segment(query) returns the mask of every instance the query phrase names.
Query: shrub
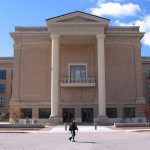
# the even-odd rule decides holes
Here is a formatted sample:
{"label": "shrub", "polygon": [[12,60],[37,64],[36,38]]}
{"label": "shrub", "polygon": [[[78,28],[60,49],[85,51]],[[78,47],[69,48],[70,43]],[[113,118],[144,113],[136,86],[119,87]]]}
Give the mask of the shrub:
{"label": "shrub", "polygon": [[21,111],[18,109],[11,109],[10,111],[11,117],[14,121],[15,123],[18,122],[22,115]]}

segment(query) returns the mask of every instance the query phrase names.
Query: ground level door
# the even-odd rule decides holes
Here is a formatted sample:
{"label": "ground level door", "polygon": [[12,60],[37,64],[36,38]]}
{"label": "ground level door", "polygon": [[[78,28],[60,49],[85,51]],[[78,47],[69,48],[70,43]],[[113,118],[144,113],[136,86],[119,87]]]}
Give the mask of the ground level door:
{"label": "ground level door", "polygon": [[82,122],[93,122],[93,108],[82,108]]}
{"label": "ground level door", "polygon": [[75,115],[74,111],[75,113],[74,108],[63,108],[63,122],[71,122],[72,120],[72,118],[73,120],[75,116],[74,113]]}

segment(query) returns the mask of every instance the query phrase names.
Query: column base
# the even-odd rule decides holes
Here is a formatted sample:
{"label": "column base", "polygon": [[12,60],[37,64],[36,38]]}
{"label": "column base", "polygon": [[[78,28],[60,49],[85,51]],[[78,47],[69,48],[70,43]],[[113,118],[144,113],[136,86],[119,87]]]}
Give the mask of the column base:
{"label": "column base", "polygon": [[99,124],[103,124],[103,125],[108,123],[108,117],[105,115],[101,116],[103,115],[97,117],[97,123]]}
{"label": "column base", "polygon": [[145,98],[143,97],[136,97],[136,104],[145,104]]}
{"label": "column base", "polygon": [[47,124],[52,125],[58,125],[60,122],[60,118],[57,116],[50,116],[49,119],[49,123]]}

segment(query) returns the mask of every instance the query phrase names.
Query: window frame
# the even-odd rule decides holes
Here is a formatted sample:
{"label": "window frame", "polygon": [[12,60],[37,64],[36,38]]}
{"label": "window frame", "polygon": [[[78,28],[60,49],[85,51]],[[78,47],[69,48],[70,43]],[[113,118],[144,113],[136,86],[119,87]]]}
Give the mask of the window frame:
{"label": "window frame", "polygon": [[[7,70],[5,69],[0,69],[0,80],[6,80],[7,78]],[[1,71],[2,71],[2,72],[1,73]]]}
{"label": "window frame", "polygon": [[80,63],[69,63],[68,66],[68,78],[71,78],[70,74],[71,72],[71,66],[85,66],[86,76],[85,78],[89,77],[88,76],[87,67],[88,63],[84,63],[78,62]]}
{"label": "window frame", "polygon": [[4,108],[5,107],[5,103],[6,99],[1,97],[0,98],[0,108]]}
{"label": "window frame", "polygon": [[[0,85],[0,94],[6,94],[6,84],[1,84]],[[2,87],[1,88],[2,85],[4,86]]]}
{"label": "window frame", "polygon": [[150,93],[150,84],[147,84],[146,87],[146,93]]}
{"label": "window frame", "polygon": [[150,69],[146,69],[145,72],[146,75],[146,79],[150,79]]}

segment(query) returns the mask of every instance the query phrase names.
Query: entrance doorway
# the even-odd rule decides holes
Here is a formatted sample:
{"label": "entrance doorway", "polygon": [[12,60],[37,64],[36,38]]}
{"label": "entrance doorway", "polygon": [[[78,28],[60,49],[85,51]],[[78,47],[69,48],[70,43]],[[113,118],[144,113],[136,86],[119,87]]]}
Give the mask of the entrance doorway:
{"label": "entrance doorway", "polygon": [[72,118],[73,120],[75,116],[74,113],[75,115],[74,111],[75,112],[74,108],[63,108],[63,122],[71,122],[72,120]]}
{"label": "entrance doorway", "polygon": [[93,122],[93,108],[82,108],[82,122]]}

